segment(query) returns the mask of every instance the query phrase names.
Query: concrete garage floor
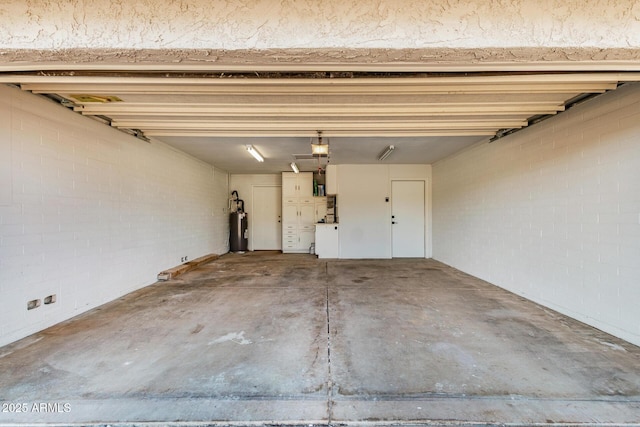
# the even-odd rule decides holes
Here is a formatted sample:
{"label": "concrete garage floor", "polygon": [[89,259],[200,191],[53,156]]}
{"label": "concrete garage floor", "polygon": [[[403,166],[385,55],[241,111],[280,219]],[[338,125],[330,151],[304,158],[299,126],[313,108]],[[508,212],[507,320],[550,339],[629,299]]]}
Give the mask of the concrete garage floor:
{"label": "concrete garage floor", "polygon": [[[103,423],[131,425],[151,421],[166,425],[236,425],[289,424],[374,425],[601,424],[640,425],[640,349],[432,260],[318,260],[313,256],[268,252],[227,255],[171,281],[157,283],[57,326],[0,349],[0,400],[4,408],[13,403],[13,411],[0,413],[0,423]],[[15,413],[15,404],[26,404],[27,412]]]}

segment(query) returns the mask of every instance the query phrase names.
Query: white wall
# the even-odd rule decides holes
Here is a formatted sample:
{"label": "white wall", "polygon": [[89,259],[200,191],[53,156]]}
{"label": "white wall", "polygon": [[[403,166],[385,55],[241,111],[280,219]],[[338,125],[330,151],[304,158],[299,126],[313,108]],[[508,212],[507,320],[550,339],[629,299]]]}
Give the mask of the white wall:
{"label": "white wall", "polygon": [[339,257],[348,259],[365,258],[369,259],[378,258],[391,258],[391,239],[390,202],[385,202],[385,198],[390,197],[390,190],[389,171],[387,165],[338,165],[338,193],[337,198],[339,222]]}
{"label": "white wall", "polygon": [[[228,252],[227,174],[161,143],[147,143],[72,112],[48,100],[0,85],[0,153],[3,157],[0,208],[0,346],[23,337],[154,282],[159,271],[179,264],[183,255],[191,259],[210,253]],[[50,294],[57,294],[57,303],[27,311],[27,300],[41,299]],[[11,158],[9,173],[6,160],[7,152]],[[7,197],[7,186],[12,190]]]}
{"label": "white wall", "polygon": [[391,202],[386,202],[384,198],[391,197],[391,181],[396,180],[425,180],[425,257],[431,257],[431,165],[383,165],[338,165],[336,169],[337,179],[337,196],[339,223],[339,257],[347,259],[368,258],[392,258]]}
{"label": "white wall", "polygon": [[[281,186],[282,182],[282,178],[281,174],[230,174],[229,183],[229,192],[227,198],[229,198],[232,191],[237,189],[240,199],[244,200],[245,208],[245,212],[247,212],[249,224],[248,229],[248,248],[251,252],[253,249],[252,219],[254,216],[255,209],[253,205],[253,186]],[[277,200],[276,203],[281,204],[283,200]]]}
{"label": "white wall", "polygon": [[640,181],[640,85],[636,84],[602,96],[530,128],[490,144],[480,144],[435,164],[433,168],[433,240],[434,258],[639,345],[640,341]]}

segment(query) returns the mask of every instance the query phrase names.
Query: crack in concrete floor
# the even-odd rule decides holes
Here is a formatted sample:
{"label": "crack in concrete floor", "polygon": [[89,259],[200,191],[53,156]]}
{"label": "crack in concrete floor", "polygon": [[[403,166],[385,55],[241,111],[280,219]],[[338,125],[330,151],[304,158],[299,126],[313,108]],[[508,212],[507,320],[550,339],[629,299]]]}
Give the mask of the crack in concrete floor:
{"label": "crack in concrete floor", "polygon": [[[330,309],[329,288],[329,284],[327,280],[326,291],[326,305],[327,327],[327,370],[328,374],[327,387],[327,416],[329,426],[332,422],[333,410],[333,385],[331,367],[331,332]],[[325,270],[328,271],[328,264],[325,264]]]}

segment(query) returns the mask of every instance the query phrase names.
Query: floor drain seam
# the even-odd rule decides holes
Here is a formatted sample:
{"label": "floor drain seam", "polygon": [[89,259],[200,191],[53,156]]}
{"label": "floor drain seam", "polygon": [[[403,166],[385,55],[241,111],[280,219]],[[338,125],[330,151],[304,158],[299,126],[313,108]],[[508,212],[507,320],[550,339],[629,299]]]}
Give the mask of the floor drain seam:
{"label": "floor drain seam", "polygon": [[[329,282],[327,276],[326,283],[326,305],[327,339],[327,363],[328,373],[327,396],[327,409],[328,425],[330,426],[332,422],[333,398],[333,385],[331,367],[331,345],[330,322],[329,288]],[[328,274],[328,263],[325,263],[325,270]]]}

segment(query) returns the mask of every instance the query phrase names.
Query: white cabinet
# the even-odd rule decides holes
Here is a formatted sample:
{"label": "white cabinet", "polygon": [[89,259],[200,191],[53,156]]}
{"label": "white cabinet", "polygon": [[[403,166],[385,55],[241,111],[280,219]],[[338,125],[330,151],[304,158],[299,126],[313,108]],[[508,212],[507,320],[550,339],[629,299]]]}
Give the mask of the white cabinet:
{"label": "white cabinet", "polygon": [[283,198],[292,197],[297,197],[297,187],[298,187],[296,174],[282,173],[282,194]]}
{"label": "white cabinet", "polygon": [[294,197],[292,198],[307,197],[313,197],[313,174],[309,172],[296,173],[290,172],[282,172],[282,192],[283,198]]}
{"label": "white cabinet", "polygon": [[316,224],[315,229],[315,250],[319,258],[338,258],[339,250],[339,228],[338,224]]}
{"label": "white cabinet", "polygon": [[310,229],[300,230],[298,234],[299,234],[299,247],[302,252],[308,253],[311,245],[315,240],[315,234],[313,228]]}
{"label": "white cabinet", "polygon": [[312,203],[304,203],[304,201],[300,203],[299,202],[298,206],[300,218],[299,219],[299,227],[305,228],[311,226],[315,223],[315,205]]}
{"label": "white cabinet", "polygon": [[298,193],[299,197],[313,197],[313,173],[302,173],[294,174],[298,176]]}
{"label": "white cabinet", "polygon": [[282,224],[293,224],[297,228],[298,221],[299,217],[298,205],[297,203],[285,202],[282,208]]}
{"label": "white cabinet", "polygon": [[316,211],[313,195],[313,178],[312,173],[300,173],[298,174],[287,172],[282,173],[282,187],[283,191],[282,208],[282,217],[283,249],[283,253],[308,253],[311,245],[315,241],[314,227]]}

